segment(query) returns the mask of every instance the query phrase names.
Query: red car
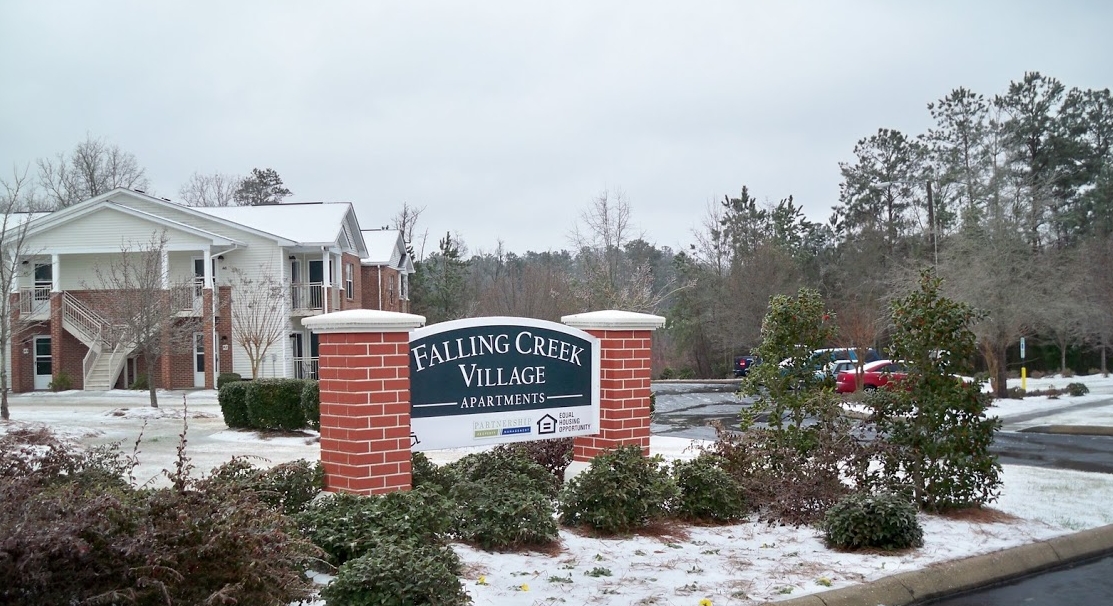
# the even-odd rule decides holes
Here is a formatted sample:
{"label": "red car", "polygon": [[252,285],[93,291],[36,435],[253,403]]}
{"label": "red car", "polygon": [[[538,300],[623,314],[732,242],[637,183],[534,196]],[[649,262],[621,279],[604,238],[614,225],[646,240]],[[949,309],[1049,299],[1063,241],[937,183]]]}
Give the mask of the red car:
{"label": "red car", "polygon": [[[901,381],[907,378],[907,370],[901,362],[889,360],[881,360],[865,364],[862,370],[862,379],[863,389],[867,391],[874,390],[892,383]],[[836,393],[851,393],[857,390],[856,378],[857,370],[842,371],[836,376]]]}

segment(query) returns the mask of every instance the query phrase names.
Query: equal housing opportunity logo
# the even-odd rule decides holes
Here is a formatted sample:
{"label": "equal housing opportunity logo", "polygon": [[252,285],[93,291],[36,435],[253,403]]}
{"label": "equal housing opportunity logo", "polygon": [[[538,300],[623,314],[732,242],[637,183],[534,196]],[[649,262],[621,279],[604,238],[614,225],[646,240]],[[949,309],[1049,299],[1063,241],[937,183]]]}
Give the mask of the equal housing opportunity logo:
{"label": "equal housing opportunity logo", "polygon": [[410,344],[411,425],[418,439],[415,449],[428,450],[469,445],[588,435],[598,432],[599,374],[599,347],[597,339],[583,331],[560,324],[525,318],[492,317],[461,320],[432,325],[412,332]]}

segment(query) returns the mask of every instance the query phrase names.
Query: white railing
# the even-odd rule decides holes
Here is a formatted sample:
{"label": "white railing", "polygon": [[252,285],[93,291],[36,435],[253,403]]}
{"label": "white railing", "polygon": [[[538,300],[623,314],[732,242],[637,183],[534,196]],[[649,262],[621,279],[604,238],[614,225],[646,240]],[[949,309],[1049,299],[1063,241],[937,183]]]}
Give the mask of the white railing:
{"label": "white railing", "polygon": [[294,377],[300,379],[318,379],[318,358],[308,357],[295,357],[293,360]]}
{"label": "white railing", "polygon": [[[296,311],[334,311],[338,309],[337,288],[327,287],[322,283],[294,283],[290,285],[291,299],[291,308]],[[326,302],[328,306],[326,310],[325,306]]]}
{"label": "white railing", "polygon": [[63,304],[62,309],[63,319],[68,322],[86,337],[86,342],[91,349],[95,346],[99,349],[104,333],[108,325],[107,321],[102,318],[95,312],[89,308],[81,301],[68,293],[63,293]]}
{"label": "white railing", "polygon": [[20,310],[21,315],[35,314],[40,312],[49,310],[49,305],[51,290],[51,286],[44,286],[38,285],[32,288],[20,288],[19,292]]}

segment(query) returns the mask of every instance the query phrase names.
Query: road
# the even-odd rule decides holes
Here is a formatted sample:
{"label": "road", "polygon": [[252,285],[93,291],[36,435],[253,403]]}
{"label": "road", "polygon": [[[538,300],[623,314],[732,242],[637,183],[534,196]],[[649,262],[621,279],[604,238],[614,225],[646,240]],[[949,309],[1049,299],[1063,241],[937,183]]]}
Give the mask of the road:
{"label": "road", "polygon": [[933,606],[1012,606],[1016,605],[1033,606],[1105,606],[1113,602],[1113,556],[1096,561],[1024,579],[1005,585],[938,601],[928,602]]}
{"label": "road", "polygon": [[[1010,425],[1021,425],[1052,413],[1040,412],[1011,417],[995,438],[992,448],[1002,463],[1068,469],[1091,472],[1113,473],[1113,435],[1078,435],[1046,433],[1039,427],[1026,427],[1018,432],[1009,430]],[[712,422],[718,421],[726,427],[737,426],[740,410],[752,402],[752,398],[740,398],[736,395],[737,383],[654,383],[653,390],[656,394],[656,410],[651,423],[652,434],[695,439],[715,440],[716,435]],[[1108,401],[1068,407],[1059,411],[1107,406]]]}

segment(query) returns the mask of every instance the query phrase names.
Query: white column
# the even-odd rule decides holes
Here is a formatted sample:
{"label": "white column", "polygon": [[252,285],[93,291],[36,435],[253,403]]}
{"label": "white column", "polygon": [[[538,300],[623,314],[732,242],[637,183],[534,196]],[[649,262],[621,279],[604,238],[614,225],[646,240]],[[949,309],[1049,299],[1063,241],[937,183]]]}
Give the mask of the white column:
{"label": "white column", "polygon": [[60,283],[60,254],[52,254],[51,257],[52,285],[52,292],[61,292]]}
{"label": "white column", "polygon": [[163,249],[161,256],[161,267],[162,289],[169,289],[170,285],[169,258],[169,252]]}
{"label": "white column", "polygon": [[204,274],[203,279],[203,289],[213,289],[212,261],[211,252],[209,249],[204,249],[203,252]]}
{"label": "white column", "polygon": [[323,283],[322,290],[323,303],[322,304],[324,313],[330,312],[331,292],[330,294],[331,282],[330,278],[331,270],[331,255],[328,249],[324,248],[322,252],[323,275],[322,279]]}

